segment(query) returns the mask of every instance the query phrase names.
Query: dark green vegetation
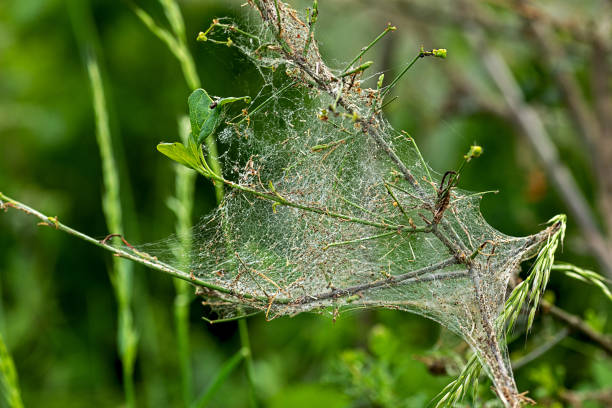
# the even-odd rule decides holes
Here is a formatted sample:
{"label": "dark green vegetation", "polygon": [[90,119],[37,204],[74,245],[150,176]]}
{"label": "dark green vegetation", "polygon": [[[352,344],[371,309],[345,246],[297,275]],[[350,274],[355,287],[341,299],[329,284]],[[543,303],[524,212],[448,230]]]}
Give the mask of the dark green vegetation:
{"label": "dark green vegetation", "polygon": [[[423,148],[425,156],[439,172],[457,167],[471,144],[478,141],[486,153],[467,167],[460,184],[463,188],[479,191],[497,188],[501,192],[484,199],[483,212],[489,223],[507,234],[526,235],[538,231],[538,225],[561,211],[569,213],[569,229],[562,260],[600,271],[566,206],[545,177],[543,166],[511,122],[469,99],[480,94],[454,92],[453,75],[475,75],[488,84],[474,54],[454,24],[428,17],[413,27],[407,9],[402,16],[384,8],[376,14],[358,4],[345,2],[323,6],[316,30],[324,55],[346,62],[376,35],[390,18],[400,28],[368,56],[382,66],[369,68],[400,70],[421,45],[450,48],[451,68],[429,62],[415,67],[394,92],[401,98],[387,107],[394,126],[410,130]],[[103,239],[107,232],[100,202],[102,179],[87,77],[63,3],[12,2],[0,6],[3,24],[0,129],[2,133],[0,187],[3,192],[27,202],[70,225]],[[106,253],[44,227],[36,233],[26,218],[2,216],[0,220],[2,333],[15,360],[26,405],[54,406],[115,405],[123,402],[121,368],[116,351],[116,308],[105,267],[111,263]],[[460,342],[428,320],[388,310],[343,314],[334,324],[317,316],[306,315],[267,322],[260,316],[249,321],[257,396],[267,406],[331,405],[421,406],[430,399],[452,378],[440,372],[455,374],[464,350]],[[174,193],[174,173],[168,161],[154,150],[159,141],[178,140],[176,117],[186,112],[186,96],[192,90],[185,84],[180,67],[164,46],[141,24],[126,5],[94,4],[92,13],[98,30],[122,191],[125,234],[131,242],[151,242],[173,233],[175,218],[166,207],[166,198]],[[171,280],[138,267],[134,268],[134,322],[140,337],[135,376],[136,399],[140,406],[178,405],[182,398],[172,304],[175,294]],[[520,331],[510,348],[516,361],[527,352],[561,338],[551,350],[515,371],[520,388],[541,401],[569,401],[563,390],[598,390],[612,381],[611,364],[600,349],[580,334],[570,334],[547,315],[536,319],[536,325],[527,341]],[[529,102],[550,108],[547,122],[565,162],[573,171],[588,199],[596,209],[596,177],[591,173],[589,153],[571,127],[559,89],[538,55],[521,48],[525,35],[518,30],[501,45]],[[262,84],[253,69],[232,47],[195,44],[195,34],[217,16],[243,16],[241,9],[189,3],[183,5],[188,39],[204,86],[211,95],[253,95]],[[195,300],[191,306],[191,353],[194,396],[207,387],[220,369],[241,347],[235,322],[209,326],[201,322],[202,308]],[[608,313],[611,305],[597,289],[555,273],[549,286],[548,300],[586,319],[595,330],[609,332]],[[244,370],[235,370],[213,401],[215,406],[244,406],[249,397]],[[194,214],[203,214],[215,205],[214,191],[207,181],[199,179]],[[588,88],[591,77],[578,56],[575,69],[581,84]],[[163,14],[157,3],[141,5],[163,22]],[[483,385],[483,396],[491,397]]]}

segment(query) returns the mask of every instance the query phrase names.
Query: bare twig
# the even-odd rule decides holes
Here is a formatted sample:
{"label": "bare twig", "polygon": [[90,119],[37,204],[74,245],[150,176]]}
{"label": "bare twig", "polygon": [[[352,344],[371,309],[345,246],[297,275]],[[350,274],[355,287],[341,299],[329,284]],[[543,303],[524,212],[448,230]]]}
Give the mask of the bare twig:
{"label": "bare twig", "polygon": [[524,366],[532,361],[537,359],[555,346],[560,342],[566,337],[567,337],[570,331],[568,328],[563,328],[556,334],[551,338],[544,342],[533,350],[524,356],[517,360],[512,363],[513,370],[516,370]]}
{"label": "bare twig", "polygon": [[612,339],[594,330],[585,322],[579,317],[567,312],[545,300],[542,300],[542,312],[549,315],[559,321],[565,324],[574,331],[578,332],[586,337],[605,351],[608,355],[612,356]]}
{"label": "bare twig", "polygon": [[454,258],[450,258],[446,260],[411,272],[400,275],[392,276],[386,279],[335,290],[320,294],[310,295],[299,300],[295,303],[302,304],[332,298],[336,298],[354,294],[362,291],[392,285],[396,285],[400,283],[423,282],[435,280],[454,279],[469,276],[465,271],[459,271],[433,275],[430,277],[419,277],[442,269],[459,262]]}

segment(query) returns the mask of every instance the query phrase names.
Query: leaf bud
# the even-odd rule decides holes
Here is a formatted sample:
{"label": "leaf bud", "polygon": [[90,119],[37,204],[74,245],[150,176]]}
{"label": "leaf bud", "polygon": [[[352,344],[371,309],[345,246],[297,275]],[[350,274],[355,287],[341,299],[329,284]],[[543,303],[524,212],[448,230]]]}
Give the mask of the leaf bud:
{"label": "leaf bud", "polygon": [[447,56],[447,50],[445,49],[434,49],[433,48],[432,53],[434,57],[442,58],[446,58]]}

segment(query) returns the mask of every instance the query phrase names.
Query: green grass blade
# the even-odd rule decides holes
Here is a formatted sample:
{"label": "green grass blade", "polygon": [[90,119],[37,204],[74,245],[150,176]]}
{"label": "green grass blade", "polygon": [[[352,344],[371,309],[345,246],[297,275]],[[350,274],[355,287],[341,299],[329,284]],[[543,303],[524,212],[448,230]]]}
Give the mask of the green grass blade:
{"label": "green grass blade", "polygon": [[175,36],[182,44],[186,42],[185,26],[183,18],[178,5],[175,0],[158,0],[164,11],[166,17],[171,26]]}
{"label": "green grass blade", "polygon": [[[124,233],[120,195],[119,175],[114,157],[103,83],[96,58],[91,53],[87,58],[86,65],[92,91],[92,101],[95,113],[96,129],[96,137],[99,148],[102,163],[104,191],[103,200],[103,210],[109,232],[120,234]],[[132,299],[132,265],[126,260],[113,256],[113,267],[111,273],[111,277],[118,305],[119,322],[118,337],[118,345],[123,371],[123,381],[126,400],[129,407],[134,407],[136,403],[133,378],[134,367],[137,352],[138,336],[134,325],[131,307]]]}
{"label": "green grass blade", "polygon": [[216,376],[208,387],[191,406],[191,408],[202,408],[206,406],[220,387],[227,379],[232,372],[242,360],[247,358],[250,354],[248,349],[242,348],[223,365],[218,371]]}
{"label": "green grass blade", "polygon": [[[179,239],[179,243],[175,255],[180,265],[188,265],[193,240],[192,229],[192,219],[196,172],[183,166],[175,165],[175,196],[170,199],[168,203],[176,218],[175,230]],[[182,280],[174,280],[176,293],[174,305],[174,311],[176,334],[180,368],[181,372],[181,385],[184,404],[187,408],[192,400],[192,390],[191,383],[192,379],[190,359],[189,334],[189,307],[193,298],[192,286]],[[189,120],[186,116],[179,120],[178,128],[182,142],[186,145],[189,134]]]}
{"label": "green grass blade", "polygon": [[257,401],[255,392],[254,381],[253,367],[252,354],[251,350],[247,324],[246,319],[239,319],[238,323],[240,339],[243,351],[245,349],[247,353],[245,356],[245,364],[247,380],[249,385],[249,390],[250,398],[249,402],[251,407],[257,407]]}

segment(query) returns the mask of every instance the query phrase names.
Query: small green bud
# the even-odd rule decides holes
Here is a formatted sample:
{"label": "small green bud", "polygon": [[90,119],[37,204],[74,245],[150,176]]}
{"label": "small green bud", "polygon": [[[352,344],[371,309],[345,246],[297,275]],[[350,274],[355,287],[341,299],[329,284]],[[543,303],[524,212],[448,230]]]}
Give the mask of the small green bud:
{"label": "small green bud", "polygon": [[475,145],[471,145],[470,149],[466,155],[464,155],[464,158],[469,162],[472,158],[476,158],[480,156],[483,152],[483,150],[481,146]]}
{"label": "small green bud", "polygon": [[353,69],[341,75],[341,77],[344,77],[352,75],[357,74],[364,71],[368,68],[373,64],[373,61],[368,61]]}
{"label": "small green bud", "polygon": [[378,79],[377,84],[377,89],[381,89],[383,85],[384,78],[384,74],[381,74]]}
{"label": "small green bud", "polygon": [[442,58],[446,58],[447,56],[447,50],[445,49],[434,49],[433,48],[432,53],[434,57]]}
{"label": "small green bud", "polygon": [[233,41],[231,40],[232,39],[228,37],[227,41],[226,43],[227,47],[231,47],[233,45]]}
{"label": "small green bud", "polygon": [[196,41],[203,42],[207,41],[208,39],[204,32],[199,32],[198,37],[197,35]]}

